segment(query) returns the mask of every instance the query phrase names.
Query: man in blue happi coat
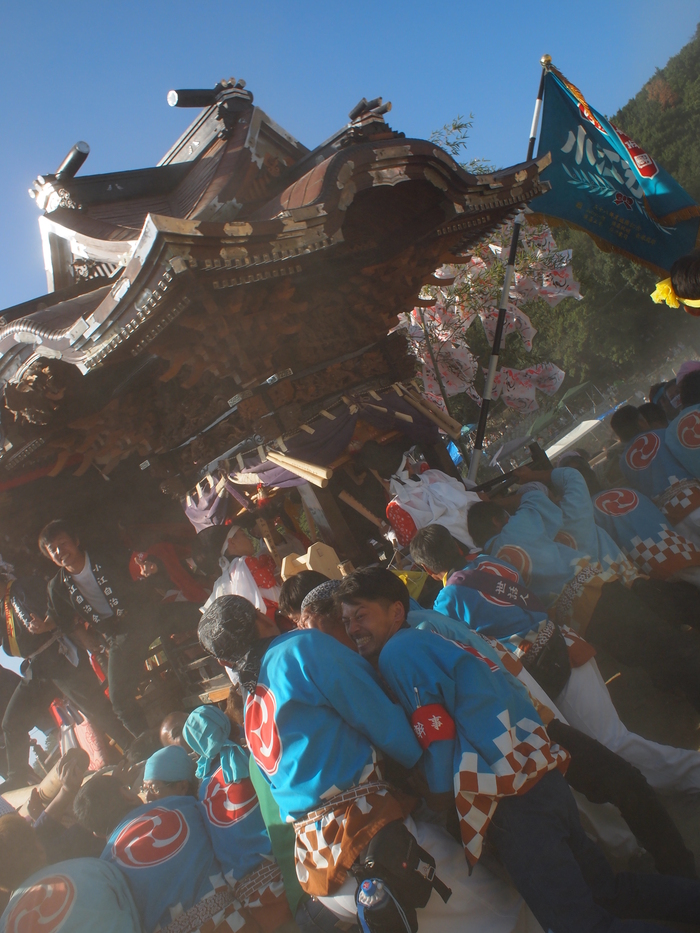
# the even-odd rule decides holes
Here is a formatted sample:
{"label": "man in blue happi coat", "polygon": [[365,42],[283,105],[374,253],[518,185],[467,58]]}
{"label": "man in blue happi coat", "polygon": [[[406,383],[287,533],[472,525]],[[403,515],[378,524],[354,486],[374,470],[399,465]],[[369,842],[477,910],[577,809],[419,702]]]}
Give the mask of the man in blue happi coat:
{"label": "man in blue happi coat", "polygon": [[385,570],[370,568],[345,578],[337,592],[347,629],[364,655],[378,655],[379,670],[409,718],[423,750],[422,763],[431,791],[440,795],[453,790],[466,859],[471,865],[478,863],[485,835],[495,845],[508,872],[543,928],[557,933],[601,929],[657,929],[654,924],[625,921],[617,918],[700,919],[700,883],[691,880],[626,873],[614,876],[601,851],[583,832],[573,798],[559,770],[565,770],[569,755],[551,741],[538,714],[500,666],[483,654],[433,634],[407,628],[408,594],[402,583]]}
{"label": "man in blue happi coat", "polygon": [[11,872],[3,871],[0,883],[11,895],[0,921],[0,933],[95,933],[142,933],[141,923],[126,879],[116,867],[96,858],[76,858],[47,865],[45,852],[30,824],[16,813],[0,816],[0,838],[7,865],[8,855],[12,855]]}
{"label": "man in blue happi coat", "polygon": [[[667,441],[668,428],[650,428],[648,423],[636,408],[626,405],[617,410],[611,418],[610,427],[625,446],[619,461],[620,469],[627,483],[650,498],[661,510],[678,532],[700,544],[700,481],[677,459]],[[673,423],[677,427],[669,433],[671,438],[677,432],[678,418]],[[688,437],[692,435],[692,425]]]}
{"label": "man in blue happi coat", "polygon": [[[655,612],[670,621],[700,628],[700,607],[697,596],[697,588],[700,584],[700,548],[673,528],[658,507],[644,494],[630,487],[621,486],[604,489],[588,462],[582,456],[572,455],[566,458],[566,467],[580,473],[592,504],[592,518],[617,544],[625,555],[633,562],[640,574],[632,583],[632,587]],[[588,513],[591,505],[583,498],[581,508]]]}
{"label": "man in blue happi coat", "polygon": [[[700,709],[700,638],[696,632],[681,630],[658,615],[631,589],[638,575],[625,563],[605,560],[611,548],[602,546],[609,537],[599,528],[600,535],[589,530],[582,537],[586,550],[578,546],[568,519],[570,510],[550,498],[544,488],[530,488],[507,500],[481,501],[473,505],[468,515],[469,531],[476,545],[487,554],[508,563],[517,570],[528,589],[535,594],[554,621],[570,626],[595,647],[603,649],[627,665],[642,667],[667,689],[675,691],[680,688],[695,707]],[[556,470],[551,475],[567,472],[576,476],[576,471]]]}
{"label": "man in blue happi coat", "polygon": [[566,626],[561,629],[550,620],[542,608],[536,609],[536,597],[524,585],[521,577],[513,567],[500,559],[481,554],[463,556],[458,542],[439,526],[431,526],[418,532],[411,544],[412,558],[431,575],[445,582],[434,603],[434,609],[453,620],[456,626],[495,638],[513,652],[547,693],[572,726],[596,740],[639,769],[653,787],[665,792],[684,791],[695,792],[700,789],[700,752],[657,744],[627,730],[616,711],[594,658],[595,650]]}
{"label": "man in blue happi coat", "polygon": [[181,793],[166,793],[145,804],[113,777],[99,775],[89,780],[77,794],[74,808],[80,824],[107,842],[100,858],[126,876],[145,933],[166,929],[175,921],[192,933],[217,927],[221,933],[255,933],[258,929],[227,883],[215,855],[204,820],[202,805],[191,794],[182,794],[181,786],[188,771],[170,772],[173,763],[168,758],[159,761],[157,770],[149,770],[149,781],[157,780],[170,785]]}
{"label": "man in blue happi coat", "polygon": [[693,477],[700,480],[700,370],[696,369],[684,375],[679,384],[681,411],[667,428],[665,438],[668,449]]}
{"label": "man in blue happi coat", "polygon": [[[379,837],[394,840],[393,833],[408,830],[428,858],[436,860],[436,876],[453,891],[446,904],[435,890],[425,903],[413,905],[421,931],[458,931],[468,926],[482,933],[510,933],[523,904],[512,887],[482,869],[469,876],[459,847],[444,830],[409,816],[416,802],[389,784],[386,769],[389,759],[410,770],[422,756],[421,747],[402,710],[385,693],[373,668],[353,650],[315,628],[280,634],[274,622],[241,597],[229,596],[217,599],[200,621],[199,638],[206,650],[239,672],[240,680],[246,692],[245,731],[249,750],[270,786],[283,818],[294,823],[296,838],[295,860],[298,878],[304,891],[322,902],[345,921],[355,921],[357,878],[369,848]],[[401,852],[387,841],[392,858]]]}

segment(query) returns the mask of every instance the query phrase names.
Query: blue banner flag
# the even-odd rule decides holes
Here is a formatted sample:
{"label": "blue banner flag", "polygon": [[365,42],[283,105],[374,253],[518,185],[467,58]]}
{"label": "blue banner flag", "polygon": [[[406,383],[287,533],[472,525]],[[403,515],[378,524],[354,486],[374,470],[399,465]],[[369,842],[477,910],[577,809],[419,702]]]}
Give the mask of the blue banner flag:
{"label": "blue banner flag", "polygon": [[551,190],[530,202],[530,209],[545,220],[556,218],[581,229],[592,236],[601,249],[620,253],[665,275],[675,260],[695,249],[700,225],[700,208],[685,190],[634,141],[601,114],[589,107],[580,91],[552,67],[546,74],[542,119],[538,156],[551,151],[552,163],[541,175],[551,183]]}

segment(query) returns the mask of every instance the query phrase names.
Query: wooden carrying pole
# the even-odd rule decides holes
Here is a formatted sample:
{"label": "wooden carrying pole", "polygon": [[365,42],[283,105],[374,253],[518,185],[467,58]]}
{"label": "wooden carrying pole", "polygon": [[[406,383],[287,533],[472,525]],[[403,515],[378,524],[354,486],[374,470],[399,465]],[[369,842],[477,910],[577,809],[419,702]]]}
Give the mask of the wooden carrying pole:
{"label": "wooden carrying pole", "polygon": [[301,468],[306,472],[315,474],[324,479],[330,479],[333,475],[333,469],[321,466],[294,458],[284,454],[268,450],[267,457],[275,463],[282,465]]}
{"label": "wooden carrying pole", "polygon": [[441,417],[426,407],[423,398],[419,399],[402,387],[405,398],[417,411],[437,425],[438,428],[446,433],[454,440],[459,437],[459,431],[454,428],[458,423],[450,419]]}
{"label": "wooden carrying pole", "polygon": [[258,517],[257,522],[258,526],[263,535],[263,539],[277,567],[278,571],[281,569],[282,563],[279,553],[275,544],[267,521]]}
{"label": "wooden carrying pole", "polygon": [[338,498],[349,506],[373,524],[379,528],[383,527],[385,523],[347,492],[343,490],[338,494]]}
{"label": "wooden carrying pole", "polygon": [[325,488],[333,474],[332,470],[282,455],[272,451],[267,451],[267,458],[278,466],[282,467],[308,481],[308,482],[321,488]]}
{"label": "wooden carrying pole", "polygon": [[[523,213],[518,213],[514,222],[512,236],[498,310],[499,310],[489,365],[485,382],[481,408],[474,447],[469,465],[468,480],[475,483],[479,465],[482,454],[490,402],[492,398],[493,388],[498,365],[510,289],[514,278],[514,267],[520,232],[524,219]],[[545,78],[551,62],[550,56],[546,55],[541,57],[542,73],[532,123],[526,161],[532,160],[542,104]]]}
{"label": "wooden carrying pole", "polygon": [[448,413],[439,408],[434,402],[425,396],[422,396],[409,390],[406,390],[408,397],[417,401],[450,429],[460,435],[462,424],[455,419]]}
{"label": "wooden carrying pole", "polygon": [[293,467],[293,466],[281,463],[276,463],[276,465],[281,466],[285,469],[301,478],[307,482],[319,487],[320,488],[325,488],[328,484],[328,480],[322,478],[315,474],[307,472],[298,467]]}

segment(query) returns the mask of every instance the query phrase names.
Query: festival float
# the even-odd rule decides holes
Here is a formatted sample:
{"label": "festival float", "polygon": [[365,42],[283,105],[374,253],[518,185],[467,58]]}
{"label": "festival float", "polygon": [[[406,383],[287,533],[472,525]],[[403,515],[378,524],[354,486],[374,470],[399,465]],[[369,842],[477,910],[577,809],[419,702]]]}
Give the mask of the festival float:
{"label": "festival float", "polygon": [[3,311],[0,332],[0,511],[11,543],[13,518],[21,513],[30,537],[49,517],[98,511],[125,524],[135,513],[142,522],[182,520],[182,508],[197,531],[274,499],[279,516],[296,511],[308,539],[333,547],[342,562],[377,558],[368,543],[384,518],[381,486],[368,498],[350,459],[368,439],[420,444],[429,464],[455,474],[439,432],[458,439],[460,426],[413,382],[417,364],[397,323],[416,306],[423,287],[445,284],[435,272],[446,263],[465,263],[476,245],[549,187],[539,176],[549,163],[548,155],[493,173],[471,175],[433,141],[407,138],[385,122],[391,104],[363,98],[350,112],[348,122],[323,143],[309,150],[255,105],[244,81],[229,79],[210,90],[171,90],[169,104],[199,110],[197,117],[155,167],[97,175],[78,174],[90,151],[86,143],[77,143],[55,172],[38,176],[30,193],[38,206],[48,294]]}

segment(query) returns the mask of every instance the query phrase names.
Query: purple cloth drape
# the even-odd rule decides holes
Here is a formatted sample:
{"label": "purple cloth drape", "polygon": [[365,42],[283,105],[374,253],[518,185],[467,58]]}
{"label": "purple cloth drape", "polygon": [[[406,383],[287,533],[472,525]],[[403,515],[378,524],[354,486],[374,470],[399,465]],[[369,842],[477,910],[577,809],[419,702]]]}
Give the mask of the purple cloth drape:
{"label": "purple cloth drape", "polygon": [[[407,447],[417,444],[435,445],[440,436],[437,426],[414,408],[394,391],[389,391],[369,403],[388,409],[385,413],[353,399],[359,410],[353,413],[347,405],[338,406],[332,413],[336,416],[332,420],[322,416],[313,421],[314,434],[301,431],[285,442],[289,456],[321,466],[327,466],[339,458],[348,446],[352,438],[358,419],[362,419],[382,431],[399,430],[407,437]],[[223,524],[227,515],[227,499],[218,496],[215,486],[189,505],[184,506],[185,513],[198,533],[211,525]],[[305,480],[268,460],[261,462],[256,454],[254,463],[247,463],[241,473],[258,473],[264,486],[287,488],[303,485]],[[247,507],[249,503],[236,488],[236,484],[226,479],[226,489],[239,503]],[[412,422],[396,418],[392,414],[395,410],[412,416]],[[213,474],[216,484],[220,480],[222,473]]]}

